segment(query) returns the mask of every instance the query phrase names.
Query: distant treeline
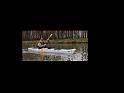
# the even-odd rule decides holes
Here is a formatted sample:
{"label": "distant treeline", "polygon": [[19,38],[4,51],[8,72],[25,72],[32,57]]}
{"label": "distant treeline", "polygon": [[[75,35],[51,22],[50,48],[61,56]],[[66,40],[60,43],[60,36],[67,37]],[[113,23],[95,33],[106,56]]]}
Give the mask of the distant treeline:
{"label": "distant treeline", "polygon": [[22,39],[23,41],[32,40],[37,40],[41,39],[41,37],[45,40],[51,35],[49,34],[53,34],[53,36],[49,39],[70,39],[68,38],[72,39],[87,38],[88,38],[88,31],[84,31],[78,30],[79,31],[75,30],[76,31],[68,30],[64,30],[66,31],[62,30],[51,31],[47,31],[43,30],[45,31],[22,31]]}

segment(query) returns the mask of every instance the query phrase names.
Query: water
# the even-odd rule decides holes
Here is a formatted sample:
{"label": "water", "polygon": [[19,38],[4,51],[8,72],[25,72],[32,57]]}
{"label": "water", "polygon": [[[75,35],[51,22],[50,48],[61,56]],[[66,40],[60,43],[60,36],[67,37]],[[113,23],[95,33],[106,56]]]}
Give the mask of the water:
{"label": "water", "polygon": [[27,48],[31,47],[35,47],[36,45],[37,44],[33,44],[29,43],[31,44],[23,44],[22,49],[23,47],[22,52],[22,61],[88,61],[88,45],[87,43],[79,44],[48,44],[47,46],[52,48],[59,49],[76,49],[76,50],[73,54],[69,54],[65,53],[66,54],[58,53],[39,53],[41,54],[37,53],[32,53],[28,51],[27,52]]}

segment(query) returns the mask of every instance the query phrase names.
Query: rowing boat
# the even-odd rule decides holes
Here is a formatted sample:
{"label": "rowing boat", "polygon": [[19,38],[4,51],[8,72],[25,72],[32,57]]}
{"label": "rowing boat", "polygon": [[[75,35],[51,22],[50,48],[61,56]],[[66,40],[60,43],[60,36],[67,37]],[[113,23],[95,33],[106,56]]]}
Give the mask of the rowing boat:
{"label": "rowing boat", "polygon": [[50,48],[52,49],[46,48],[39,49],[37,48],[28,48],[28,51],[31,52],[36,52],[34,53],[38,52],[39,54],[39,52],[52,53],[74,53],[76,49],[58,49]]}

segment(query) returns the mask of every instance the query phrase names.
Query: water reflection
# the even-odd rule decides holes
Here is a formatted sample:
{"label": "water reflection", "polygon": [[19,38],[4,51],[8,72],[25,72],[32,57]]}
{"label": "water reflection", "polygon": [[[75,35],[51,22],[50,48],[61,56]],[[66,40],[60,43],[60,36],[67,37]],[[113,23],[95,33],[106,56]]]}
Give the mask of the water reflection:
{"label": "water reflection", "polygon": [[70,54],[64,53],[66,54],[56,53],[31,53],[28,51],[26,50],[28,49],[23,49],[22,52],[23,52],[22,56],[22,60],[25,61],[88,61],[88,44],[59,44],[57,45],[53,44],[48,45],[51,47],[55,47],[57,49],[69,49],[76,48],[76,52],[74,54]]}

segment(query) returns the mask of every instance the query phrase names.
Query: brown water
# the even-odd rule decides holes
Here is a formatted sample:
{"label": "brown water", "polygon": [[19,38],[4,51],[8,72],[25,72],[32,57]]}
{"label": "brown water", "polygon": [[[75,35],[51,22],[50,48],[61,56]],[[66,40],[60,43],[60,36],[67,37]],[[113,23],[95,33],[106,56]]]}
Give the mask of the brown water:
{"label": "brown water", "polygon": [[37,44],[33,44],[29,43],[31,44],[23,44],[22,47],[23,48],[22,51],[22,61],[88,61],[88,45],[87,43],[77,44],[48,44],[48,48],[49,47],[57,49],[73,49],[75,48],[76,50],[74,54],[69,54],[65,53],[67,54],[53,53],[45,53],[41,54],[31,53],[27,51],[27,48],[31,47],[35,47],[36,45]]}

